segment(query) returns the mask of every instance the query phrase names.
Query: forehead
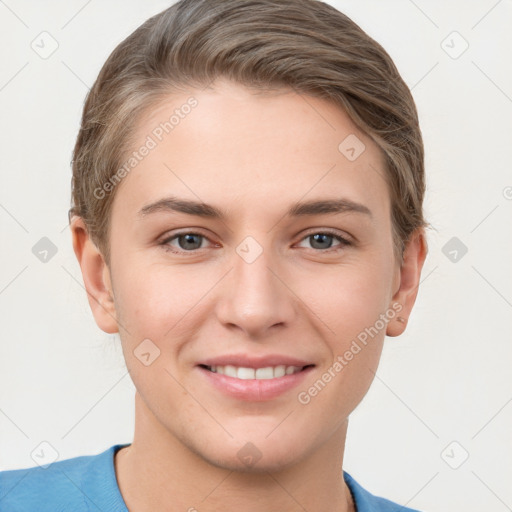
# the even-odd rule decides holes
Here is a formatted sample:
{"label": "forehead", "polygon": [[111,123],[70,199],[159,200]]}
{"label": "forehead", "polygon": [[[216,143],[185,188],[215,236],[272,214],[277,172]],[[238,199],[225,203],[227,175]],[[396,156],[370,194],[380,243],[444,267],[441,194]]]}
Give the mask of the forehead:
{"label": "forehead", "polygon": [[375,203],[385,211],[389,201],[381,151],[371,139],[359,130],[341,108],[326,100],[297,93],[291,89],[283,89],[269,93],[262,93],[231,82],[218,81],[209,88],[169,95],[142,117],[137,126],[133,152],[140,153],[143,146],[149,147],[123,180],[113,203],[128,203],[135,208],[169,195],[183,197],[215,204],[225,209],[243,208],[253,203],[263,211],[276,211],[279,204],[287,207],[302,198],[311,199],[319,195],[342,196],[354,201]]}

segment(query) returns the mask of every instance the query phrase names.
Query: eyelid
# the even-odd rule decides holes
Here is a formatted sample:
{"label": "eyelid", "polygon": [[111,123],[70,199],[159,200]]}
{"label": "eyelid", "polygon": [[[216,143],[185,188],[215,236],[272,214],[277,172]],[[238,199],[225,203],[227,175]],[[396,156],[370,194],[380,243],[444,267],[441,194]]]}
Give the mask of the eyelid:
{"label": "eyelid", "polygon": [[202,228],[189,227],[191,228],[185,228],[174,230],[170,230],[165,233],[157,238],[161,241],[168,240],[180,235],[193,234],[197,234],[208,238],[208,234],[207,236]]}
{"label": "eyelid", "polygon": [[353,236],[345,232],[339,231],[335,229],[331,228],[312,228],[302,235],[301,242],[305,238],[314,234],[325,234],[340,238],[347,244],[353,244],[357,241]]}

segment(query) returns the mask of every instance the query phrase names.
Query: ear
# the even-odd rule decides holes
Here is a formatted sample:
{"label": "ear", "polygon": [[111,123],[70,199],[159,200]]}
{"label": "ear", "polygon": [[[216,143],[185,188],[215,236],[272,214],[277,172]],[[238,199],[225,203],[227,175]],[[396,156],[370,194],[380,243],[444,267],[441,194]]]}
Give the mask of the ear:
{"label": "ear", "polygon": [[112,289],[110,271],[101,253],[91,239],[82,218],[74,216],[70,223],[72,234],[73,248],[79,263],[88,297],[89,304],[96,322],[100,329],[107,333],[114,333],[118,332],[115,308]]}
{"label": "ear", "polygon": [[[411,236],[404,250],[403,261],[399,271],[399,286],[392,299],[393,308],[398,314],[388,323],[386,332],[387,336],[393,337],[401,335],[406,329],[407,323],[417,296],[422,268],[427,254],[427,246],[424,228],[418,228]],[[400,311],[398,305],[402,306]]]}

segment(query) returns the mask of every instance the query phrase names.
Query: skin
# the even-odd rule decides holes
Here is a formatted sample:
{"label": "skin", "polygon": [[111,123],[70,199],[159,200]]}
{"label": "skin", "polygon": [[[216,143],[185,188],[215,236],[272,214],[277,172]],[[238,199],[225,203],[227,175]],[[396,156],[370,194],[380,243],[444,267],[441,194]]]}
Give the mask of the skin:
{"label": "skin", "polygon": [[[80,217],[72,220],[73,243],[96,322],[107,333],[119,332],[128,370],[136,387],[134,443],[116,453],[115,466],[120,490],[130,511],[243,510],[249,512],[274,510],[343,511],[354,510],[350,493],[341,476],[348,417],[367,392],[377,369],[385,335],[398,337],[404,330],[416,297],[427,246],[422,229],[412,234],[401,266],[393,251],[389,191],[382,177],[385,173],[382,154],[370,138],[360,132],[341,109],[322,99],[298,95],[288,88],[274,94],[261,94],[219,79],[210,88],[171,95],[138,123],[136,148],[143,144],[148,134],[193,94],[199,105],[125,177],[116,190],[110,220],[110,268],[90,238]],[[228,397],[208,384],[195,367],[201,359],[233,353],[285,354],[310,361],[316,365],[299,386],[270,401],[243,401]],[[400,304],[403,322],[394,318],[306,405],[297,400],[297,392],[307,390],[349,347],[358,334],[396,304]],[[145,206],[169,195],[208,203],[226,212],[224,221],[162,210],[142,217],[138,212]],[[362,204],[371,211],[371,215],[353,211],[292,218],[284,214],[297,201],[341,198]],[[367,147],[355,161],[349,161],[337,148],[349,134],[355,134]],[[143,339],[151,339],[161,354],[147,367],[132,353]],[[235,250],[248,235],[255,239],[263,251],[253,263],[247,263]],[[250,468],[236,454],[249,441],[257,448],[262,458]],[[205,235],[192,240],[199,249],[188,250],[186,240],[175,238],[166,246],[182,255],[166,251],[162,242],[179,231]],[[328,229],[353,242],[347,246],[334,237],[316,243],[310,236]]]}

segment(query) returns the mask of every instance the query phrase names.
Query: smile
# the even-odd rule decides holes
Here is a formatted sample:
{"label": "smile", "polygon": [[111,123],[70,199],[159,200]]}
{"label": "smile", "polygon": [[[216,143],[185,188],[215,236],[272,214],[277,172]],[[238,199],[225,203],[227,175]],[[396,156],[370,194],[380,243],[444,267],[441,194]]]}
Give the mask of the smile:
{"label": "smile", "polygon": [[244,380],[256,379],[257,380],[266,380],[278,378],[297,373],[303,370],[306,367],[280,365],[263,367],[259,368],[239,367],[231,365],[220,365],[208,366],[204,365],[205,368],[212,372],[228,376],[234,378]]}
{"label": "smile", "polygon": [[[288,364],[279,364],[272,366],[268,362],[264,364],[254,364],[254,367],[230,364],[211,364],[200,364],[196,366],[199,373],[208,385],[208,390],[216,389],[223,395],[232,399],[253,402],[270,401],[277,398],[302,385],[303,381],[315,368],[314,363],[303,366]],[[299,361],[292,361],[299,364]]]}

